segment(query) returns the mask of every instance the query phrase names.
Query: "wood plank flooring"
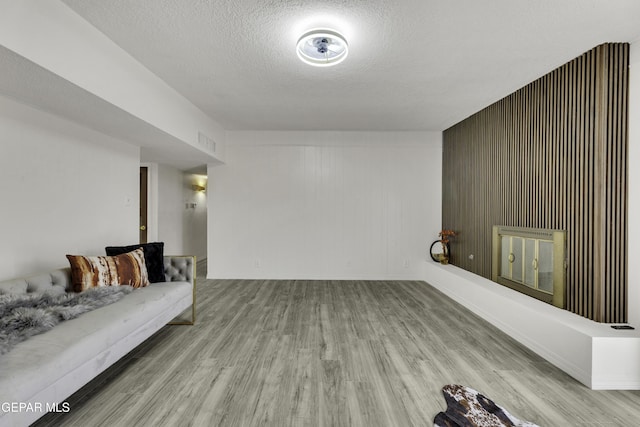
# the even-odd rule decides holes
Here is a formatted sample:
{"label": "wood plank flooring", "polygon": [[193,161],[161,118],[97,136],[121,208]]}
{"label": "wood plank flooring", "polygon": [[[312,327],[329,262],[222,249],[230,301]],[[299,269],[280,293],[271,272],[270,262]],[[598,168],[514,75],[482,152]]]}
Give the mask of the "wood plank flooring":
{"label": "wood plank flooring", "polygon": [[284,281],[262,280],[198,280],[198,319],[195,326],[167,326],[68,400],[72,408],[69,414],[49,414],[37,422],[36,426],[420,426],[431,426],[435,414],[446,407],[440,388],[451,383],[467,385],[493,399],[517,417],[544,426],[631,426],[640,424],[640,391],[591,391],[424,282],[410,281]]}

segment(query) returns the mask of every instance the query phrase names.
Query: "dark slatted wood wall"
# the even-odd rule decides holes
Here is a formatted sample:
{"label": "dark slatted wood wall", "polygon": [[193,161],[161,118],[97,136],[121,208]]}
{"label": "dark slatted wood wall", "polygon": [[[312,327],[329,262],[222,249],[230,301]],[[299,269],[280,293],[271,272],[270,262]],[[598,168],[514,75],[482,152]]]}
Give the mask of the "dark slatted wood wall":
{"label": "dark slatted wood wall", "polygon": [[491,233],[493,224],[567,230],[567,310],[600,322],[625,322],[627,318],[627,145],[629,44],[611,43],[599,46],[445,131],[443,138],[443,227],[456,230],[459,234],[451,243],[453,264],[487,278],[491,278]]}

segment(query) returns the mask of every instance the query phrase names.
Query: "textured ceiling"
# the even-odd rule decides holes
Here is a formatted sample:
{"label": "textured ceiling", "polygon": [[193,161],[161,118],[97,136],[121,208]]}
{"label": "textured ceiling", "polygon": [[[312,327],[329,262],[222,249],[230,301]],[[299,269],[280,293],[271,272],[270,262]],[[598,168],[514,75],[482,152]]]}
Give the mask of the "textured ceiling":
{"label": "textured ceiling", "polygon": [[[634,41],[640,37],[640,0],[349,0],[62,0],[71,8],[114,41],[126,51],[229,130],[442,130],[603,42]],[[347,61],[334,67],[316,68],[303,64],[295,54],[295,42],[304,31],[316,27],[330,27],[344,34],[351,46]]]}

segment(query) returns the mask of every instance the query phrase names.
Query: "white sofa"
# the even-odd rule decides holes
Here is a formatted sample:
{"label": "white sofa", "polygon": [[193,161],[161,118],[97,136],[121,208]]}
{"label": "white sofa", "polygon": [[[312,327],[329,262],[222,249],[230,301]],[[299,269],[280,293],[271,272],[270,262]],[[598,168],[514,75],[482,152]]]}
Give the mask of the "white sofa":
{"label": "white sofa", "polygon": [[[6,354],[0,356],[0,426],[22,427],[34,422],[52,408],[58,411],[74,410],[64,400],[191,306],[191,319],[184,323],[192,324],[195,319],[195,257],[178,257],[164,256],[165,281],[134,290],[116,302],[83,314],[77,318],[62,322],[49,331],[32,337],[18,344]],[[0,282],[0,293],[49,292],[70,291],[70,269],[66,268],[27,278]]]}

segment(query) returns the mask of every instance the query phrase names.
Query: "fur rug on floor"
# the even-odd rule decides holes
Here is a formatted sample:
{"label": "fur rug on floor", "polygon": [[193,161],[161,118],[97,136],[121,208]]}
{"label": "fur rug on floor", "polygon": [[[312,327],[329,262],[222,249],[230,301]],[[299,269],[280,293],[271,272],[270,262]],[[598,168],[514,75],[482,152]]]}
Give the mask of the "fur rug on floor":
{"label": "fur rug on floor", "polygon": [[68,293],[59,295],[43,294],[8,294],[0,295],[0,355],[7,353],[18,343],[32,336],[49,330],[62,321],[72,319],[94,309],[116,302],[134,289],[129,286],[115,286],[90,289],[81,293]]}
{"label": "fur rug on floor", "polygon": [[438,413],[434,420],[434,427],[538,427],[537,425],[526,421],[519,420],[513,416],[503,408],[473,389],[459,385],[445,385],[442,390],[447,404],[446,411]]}

